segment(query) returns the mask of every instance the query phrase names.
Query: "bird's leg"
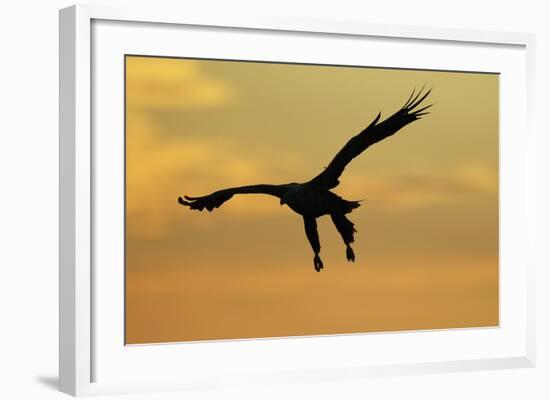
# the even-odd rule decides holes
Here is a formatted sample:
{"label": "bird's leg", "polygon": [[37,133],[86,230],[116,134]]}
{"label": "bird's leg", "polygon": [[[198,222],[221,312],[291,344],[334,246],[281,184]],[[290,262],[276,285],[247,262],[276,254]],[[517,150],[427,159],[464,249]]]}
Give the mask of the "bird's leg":
{"label": "bird's leg", "polygon": [[317,228],[316,219],[312,217],[308,217],[304,216],[304,224],[307,237],[313,250],[315,255],[313,260],[315,269],[318,273],[323,267],[323,262],[319,256],[320,250],[320,243]]}
{"label": "bird's leg", "polygon": [[350,244],[354,241],[354,235],[355,231],[354,224],[346,218],[344,214],[335,213],[331,215],[332,220],[341,236],[346,246],[346,257],[349,262],[355,262],[355,255],[353,250]]}

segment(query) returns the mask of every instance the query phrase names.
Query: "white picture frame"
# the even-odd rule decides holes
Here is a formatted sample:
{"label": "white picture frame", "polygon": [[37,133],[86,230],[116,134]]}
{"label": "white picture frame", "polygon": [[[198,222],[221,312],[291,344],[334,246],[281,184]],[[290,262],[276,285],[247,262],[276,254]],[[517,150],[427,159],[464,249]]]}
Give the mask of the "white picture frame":
{"label": "white picture frame", "polygon": [[[404,26],[376,25],[360,22],[300,20],[281,18],[243,18],[238,15],[226,15],[221,20],[211,16],[189,14],[182,10],[169,11],[152,8],[113,8],[106,6],[79,5],[60,10],[60,364],[60,390],[74,396],[126,392],[215,387],[251,383],[268,383],[475,370],[529,367],[535,365],[534,310],[534,260],[530,251],[534,245],[535,197],[535,139],[532,127],[534,104],[534,34],[494,32]],[[116,296],[112,292],[123,292],[115,276],[106,290],[104,277],[93,272],[102,256],[94,253],[94,243],[97,239],[96,189],[94,178],[100,163],[109,163],[109,143],[94,143],[93,126],[113,123],[93,101],[93,76],[102,68],[97,61],[109,59],[100,55],[103,50],[118,57],[132,39],[136,40],[144,26],[156,26],[155,33],[148,32],[149,41],[141,37],[140,46],[151,46],[142,52],[167,53],[170,46],[155,51],[155,41],[186,27],[210,29],[230,38],[230,32],[262,33],[276,45],[278,34],[358,40],[365,38],[383,39],[388,45],[402,41],[439,46],[453,46],[452,52],[493,49],[502,55],[483,65],[473,59],[455,69],[475,70],[479,64],[481,71],[506,69],[503,96],[520,92],[514,104],[502,103],[501,112],[519,106],[518,116],[501,122],[504,135],[501,150],[506,163],[501,162],[501,201],[505,200],[502,211],[507,227],[516,227],[522,237],[500,237],[513,248],[500,256],[509,268],[503,272],[501,304],[518,306],[505,308],[504,313],[511,312],[508,323],[493,330],[456,330],[401,333],[390,340],[393,346],[457,341],[479,351],[468,353],[459,345],[450,358],[420,358],[412,354],[403,359],[381,356],[375,361],[361,362],[362,354],[357,352],[356,359],[338,360],[330,350],[350,344],[360,348],[371,342],[382,348],[387,335],[322,337],[210,342],[199,349],[187,349],[187,377],[177,377],[161,371],[155,376],[139,367],[168,358],[172,347],[157,345],[128,351],[120,341],[120,328],[115,322],[120,316],[102,314],[100,297]],[[211,375],[193,365],[192,361],[222,355],[225,361],[239,354],[248,363],[259,361],[247,357],[247,352],[268,359],[275,356],[260,350],[268,341],[279,355],[305,352],[302,359],[318,354],[318,347],[328,350],[322,359],[300,364],[285,359],[271,360],[274,369],[238,369],[239,361],[233,361]],[[450,61],[415,61],[417,68],[445,69]],[[98,358],[118,368],[124,366],[124,375],[102,373]],[[120,104],[115,96],[111,110],[116,113]],[[497,344],[494,349],[482,351],[487,344]],[[165,364],[167,370],[174,367],[173,361]],[[507,186],[515,188],[515,192],[505,190]],[[102,285],[101,295],[95,291]],[[275,59],[264,55],[260,59]]]}

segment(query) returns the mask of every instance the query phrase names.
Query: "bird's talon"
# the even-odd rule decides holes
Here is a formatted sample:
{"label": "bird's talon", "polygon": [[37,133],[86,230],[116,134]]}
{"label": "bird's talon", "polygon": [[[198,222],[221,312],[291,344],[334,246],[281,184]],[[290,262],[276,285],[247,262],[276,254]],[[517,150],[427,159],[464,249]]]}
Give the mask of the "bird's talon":
{"label": "bird's talon", "polygon": [[355,262],[355,255],[353,249],[348,245],[346,249],[346,256],[348,261],[351,262]]}
{"label": "bird's talon", "polygon": [[324,268],[323,263],[321,259],[317,254],[314,258],[314,266],[316,271],[319,272],[321,272],[319,271]]}

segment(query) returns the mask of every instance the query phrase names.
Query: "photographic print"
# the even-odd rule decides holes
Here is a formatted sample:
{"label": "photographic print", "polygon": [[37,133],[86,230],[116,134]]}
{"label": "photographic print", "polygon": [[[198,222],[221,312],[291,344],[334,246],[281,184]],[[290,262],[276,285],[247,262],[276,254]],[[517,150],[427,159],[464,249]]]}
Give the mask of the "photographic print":
{"label": "photographic print", "polygon": [[162,57],[126,55],[125,64],[125,341],[134,344],[322,335],[499,326],[499,74],[485,73]]}

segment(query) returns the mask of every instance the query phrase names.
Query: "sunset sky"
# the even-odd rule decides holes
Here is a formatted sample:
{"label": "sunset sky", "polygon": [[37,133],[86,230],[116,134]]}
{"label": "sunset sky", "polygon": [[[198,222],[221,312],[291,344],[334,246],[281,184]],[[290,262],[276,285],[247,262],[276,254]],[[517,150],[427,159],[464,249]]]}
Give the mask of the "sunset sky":
{"label": "sunset sky", "polygon": [[[127,344],[445,328],[498,325],[498,75],[486,74],[181,59],[126,56],[126,340]],[[317,219],[325,269],[317,274],[301,217],[272,197],[261,195],[239,195],[211,213],[192,211],[177,204],[178,195],[205,195],[222,188],[249,184],[303,182],[317,175],[349,138],[358,133],[381,111],[383,119],[402,107],[413,89],[425,85],[434,90],[428,100],[435,103],[432,113],[364,152],[347,167],[335,192],[349,200],[366,199],[348,218],[356,224],[355,263],[346,262],[344,245],[328,216]]]}

